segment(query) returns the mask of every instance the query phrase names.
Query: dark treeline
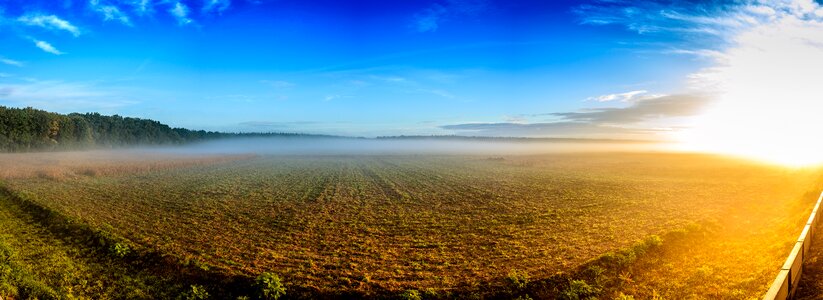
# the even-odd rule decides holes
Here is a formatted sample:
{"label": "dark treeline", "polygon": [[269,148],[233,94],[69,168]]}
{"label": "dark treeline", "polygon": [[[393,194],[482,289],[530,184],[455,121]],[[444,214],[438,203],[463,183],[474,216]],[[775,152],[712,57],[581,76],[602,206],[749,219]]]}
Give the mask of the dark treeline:
{"label": "dark treeline", "polygon": [[66,115],[30,108],[12,108],[0,106],[0,152],[15,152],[53,150],[66,150],[96,148],[109,148],[142,145],[159,145],[178,144],[227,137],[290,136],[302,136],[302,134],[274,133],[227,133],[173,128],[154,120],[117,116],[119,115],[107,116],[96,113],[74,113]]}

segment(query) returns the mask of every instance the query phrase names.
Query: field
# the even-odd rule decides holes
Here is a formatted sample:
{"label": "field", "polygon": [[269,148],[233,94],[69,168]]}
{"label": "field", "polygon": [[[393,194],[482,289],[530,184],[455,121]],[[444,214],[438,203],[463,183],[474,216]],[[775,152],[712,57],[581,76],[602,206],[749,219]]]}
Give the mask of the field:
{"label": "field", "polygon": [[[637,153],[566,154],[515,156],[201,156],[94,154],[17,154],[0,157],[4,180],[2,246],[13,254],[5,269],[56,295],[97,298],[151,298],[178,293],[194,297],[202,294],[244,296],[243,284],[255,285],[259,274],[276,274],[285,287],[287,297],[306,298],[345,296],[428,298],[500,297],[565,298],[596,296],[607,299],[630,295],[639,298],[757,298],[767,289],[803,224],[819,189],[820,170],[785,168],[716,156],[689,154]],[[222,287],[204,278],[211,276],[230,278],[241,288]],[[73,267],[44,268],[44,256]],[[105,237],[106,243],[79,241],[86,234]],[[0,286],[0,295],[7,297],[24,293]],[[49,245],[53,251],[31,251],[32,245]],[[72,226],[54,226],[59,220]]]}

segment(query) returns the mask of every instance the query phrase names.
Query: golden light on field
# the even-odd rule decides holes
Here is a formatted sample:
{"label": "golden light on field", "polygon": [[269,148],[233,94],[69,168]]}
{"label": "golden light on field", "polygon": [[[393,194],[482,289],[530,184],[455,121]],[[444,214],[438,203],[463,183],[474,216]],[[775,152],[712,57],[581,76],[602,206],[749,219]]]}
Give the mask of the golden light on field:
{"label": "golden light on field", "polygon": [[739,155],[790,165],[803,165],[823,163],[823,80],[823,22],[784,15],[780,20],[761,25],[738,35],[730,49],[715,55],[717,65],[692,76],[692,85],[709,93],[715,98],[706,111],[695,119],[691,129],[681,133],[677,136],[686,150],[708,151]]}

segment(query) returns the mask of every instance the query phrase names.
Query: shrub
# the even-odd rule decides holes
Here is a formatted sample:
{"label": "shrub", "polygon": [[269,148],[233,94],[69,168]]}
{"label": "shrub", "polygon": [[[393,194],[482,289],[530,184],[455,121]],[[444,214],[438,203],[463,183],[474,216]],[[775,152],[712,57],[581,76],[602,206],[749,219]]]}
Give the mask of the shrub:
{"label": "shrub", "polygon": [[595,283],[599,284],[602,280],[604,276],[603,275],[606,271],[603,267],[596,265],[592,265],[585,269],[585,274],[595,281]]}
{"label": "shrub", "polygon": [[634,300],[635,298],[631,295],[626,295],[621,292],[613,299],[616,300]]}
{"label": "shrub", "polygon": [[210,296],[205,287],[198,285],[191,285],[189,290],[184,293],[183,293],[181,298],[187,300],[202,300],[210,298],[208,297]]}
{"label": "shrub", "polygon": [[403,292],[400,296],[401,299],[406,300],[421,300],[422,298],[419,291],[412,289]]}
{"label": "shrub", "polygon": [[589,299],[596,299],[596,295],[600,292],[599,289],[587,283],[583,280],[572,280],[569,284],[568,288],[561,292],[560,299],[574,300]]}
{"label": "shrub", "polygon": [[260,296],[263,299],[269,299],[274,300],[278,299],[286,294],[286,289],[282,282],[279,276],[268,272],[264,272],[259,275],[256,279],[256,285],[259,290]]}
{"label": "shrub", "polygon": [[124,257],[130,253],[130,248],[125,244],[119,243],[115,243],[115,244],[112,248],[112,252],[117,256],[122,258],[123,257]]}
{"label": "shrub", "polygon": [[644,242],[648,249],[652,249],[653,248],[661,246],[663,241],[661,237],[657,235],[652,235],[648,237],[647,237]]}
{"label": "shrub", "polygon": [[425,296],[427,298],[437,298],[438,296],[438,294],[436,290],[432,288],[428,288],[423,291],[423,296]]}
{"label": "shrub", "polygon": [[522,289],[526,287],[529,282],[529,274],[525,271],[521,271],[516,269],[512,269],[508,274],[506,278],[511,285],[513,287],[517,289]]}

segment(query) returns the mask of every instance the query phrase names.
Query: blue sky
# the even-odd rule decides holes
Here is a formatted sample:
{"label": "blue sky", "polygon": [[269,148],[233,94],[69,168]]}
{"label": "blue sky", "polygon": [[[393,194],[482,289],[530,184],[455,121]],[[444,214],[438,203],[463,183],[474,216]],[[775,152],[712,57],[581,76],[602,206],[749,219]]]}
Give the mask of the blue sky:
{"label": "blue sky", "polygon": [[[712,66],[715,61],[707,57],[724,49],[734,33],[750,26],[743,17],[760,18],[757,7],[770,7],[756,2],[726,4],[683,2],[563,1],[442,0],[432,1],[99,0],[25,1],[4,0],[0,2],[0,106],[32,107],[65,113],[90,111],[154,119],[178,127],[226,131],[276,131],[338,134],[358,136],[440,134],[642,138],[679,127],[678,118],[691,116],[707,101],[692,89],[688,77]],[[662,125],[661,119],[675,119]]]}

